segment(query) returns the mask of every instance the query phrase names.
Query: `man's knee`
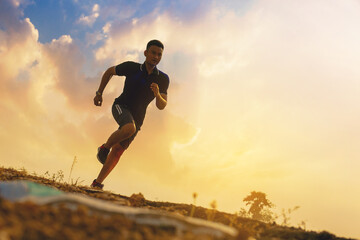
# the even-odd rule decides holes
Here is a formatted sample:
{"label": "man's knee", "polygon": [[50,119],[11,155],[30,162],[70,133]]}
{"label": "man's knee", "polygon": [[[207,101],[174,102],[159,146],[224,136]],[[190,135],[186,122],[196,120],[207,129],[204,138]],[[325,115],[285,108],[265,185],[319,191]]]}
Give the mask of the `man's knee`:
{"label": "man's knee", "polygon": [[131,137],[134,133],[135,135],[136,129],[136,127],[134,123],[129,123],[125,125],[121,128],[122,130],[123,132],[124,130],[124,134],[126,137],[127,138]]}

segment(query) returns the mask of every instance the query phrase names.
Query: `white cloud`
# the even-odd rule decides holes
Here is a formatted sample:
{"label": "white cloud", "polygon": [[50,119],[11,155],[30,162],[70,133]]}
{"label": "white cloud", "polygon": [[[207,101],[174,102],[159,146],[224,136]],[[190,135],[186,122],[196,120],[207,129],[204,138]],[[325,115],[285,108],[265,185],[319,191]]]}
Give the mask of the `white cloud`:
{"label": "white cloud", "polygon": [[111,23],[109,22],[107,22],[103,27],[101,31],[96,31],[92,33],[87,33],[86,36],[87,46],[98,44],[100,42],[106,39],[108,36],[109,31],[111,27]]}
{"label": "white cloud", "polygon": [[102,29],[105,34],[109,33],[109,31],[111,27],[111,23],[109,22],[107,23],[106,23]]}
{"label": "white cloud", "polygon": [[58,44],[56,43],[65,44],[71,44],[73,40],[72,39],[70,35],[63,35],[58,39],[54,39],[52,40],[52,44]]}
{"label": "white cloud", "polygon": [[100,8],[98,4],[94,4],[92,11],[94,13],[99,12],[99,10]]}
{"label": "white cloud", "polygon": [[[33,63],[36,59],[38,55],[38,45],[36,44],[39,35],[38,32],[28,18],[22,19],[17,19],[22,14],[17,10],[15,2],[11,1],[3,1],[0,5],[0,56],[0,68],[3,75],[0,81],[4,83],[10,81],[10,79],[14,78],[25,68]],[[21,46],[30,51],[26,51],[19,47]],[[1,88],[6,86],[2,84]]]}
{"label": "white cloud", "polygon": [[100,8],[98,4],[94,4],[93,8],[92,9],[92,14],[88,16],[85,16],[83,13],[81,16],[78,20],[78,23],[81,24],[89,26],[92,26],[95,22],[96,20],[99,16],[99,12]]}

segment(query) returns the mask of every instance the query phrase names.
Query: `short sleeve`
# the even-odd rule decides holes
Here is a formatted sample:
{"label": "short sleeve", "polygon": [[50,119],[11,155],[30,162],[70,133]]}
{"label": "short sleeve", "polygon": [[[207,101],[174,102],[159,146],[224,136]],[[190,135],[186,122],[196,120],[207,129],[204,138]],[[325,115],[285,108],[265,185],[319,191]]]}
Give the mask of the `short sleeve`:
{"label": "short sleeve", "polygon": [[127,76],[136,69],[138,68],[138,64],[137,64],[133,62],[127,61],[128,62],[124,62],[116,66],[115,65],[115,69],[116,75],[121,76]]}
{"label": "short sleeve", "polygon": [[159,92],[165,94],[167,94],[167,90],[169,86],[169,77],[165,74],[164,73],[164,78],[162,80],[160,85],[159,83]]}

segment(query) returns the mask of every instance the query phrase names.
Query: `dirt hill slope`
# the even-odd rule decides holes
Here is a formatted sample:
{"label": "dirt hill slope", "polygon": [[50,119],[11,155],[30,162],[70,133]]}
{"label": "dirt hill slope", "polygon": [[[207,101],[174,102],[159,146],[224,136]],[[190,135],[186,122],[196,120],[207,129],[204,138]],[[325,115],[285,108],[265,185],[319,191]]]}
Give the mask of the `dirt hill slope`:
{"label": "dirt hill slope", "polygon": [[[149,239],[205,239],[214,240],[219,238],[200,233],[188,232],[179,236],[173,228],[142,224],[120,215],[103,216],[94,214],[85,206],[80,205],[75,209],[71,209],[64,205],[53,206],[49,205],[40,205],[30,202],[19,203],[6,200],[0,196],[0,240],[17,239],[132,239],[136,240]],[[55,175],[46,177],[28,174],[25,170],[18,170],[6,168],[0,168],[0,181],[26,180],[51,186],[65,192],[82,194],[117,204],[125,205],[137,208],[142,208],[175,213],[185,216],[189,216],[193,206],[188,204],[148,201],[140,193],[129,197],[109,192],[94,192],[89,187],[73,185],[61,182],[59,177]],[[211,220],[238,229],[238,235],[232,239],[244,240],[248,239],[265,240],[278,240],[285,239],[324,240],[343,239],[325,231],[319,233],[296,228],[283,227],[275,224],[269,224],[236,216],[236,215],[215,211]],[[196,206],[193,218],[208,220],[209,214],[212,210]]]}

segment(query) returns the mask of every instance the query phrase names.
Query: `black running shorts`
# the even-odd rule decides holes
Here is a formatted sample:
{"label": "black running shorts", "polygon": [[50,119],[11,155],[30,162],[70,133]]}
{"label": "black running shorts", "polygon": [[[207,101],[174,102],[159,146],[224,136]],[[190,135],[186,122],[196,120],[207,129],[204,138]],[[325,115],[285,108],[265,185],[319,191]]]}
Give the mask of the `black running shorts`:
{"label": "black running shorts", "polygon": [[[114,103],[112,107],[112,113],[114,118],[118,124],[119,125],[119,129],[126,124],[130,123],[134,123],[135,124],[133,117],[129,110],[122,106],[118,104]],[[136,130],[136,132],[129,138],[122,141],[120,144],[126,150],[134,139],[138,131],[137,127]]]}

